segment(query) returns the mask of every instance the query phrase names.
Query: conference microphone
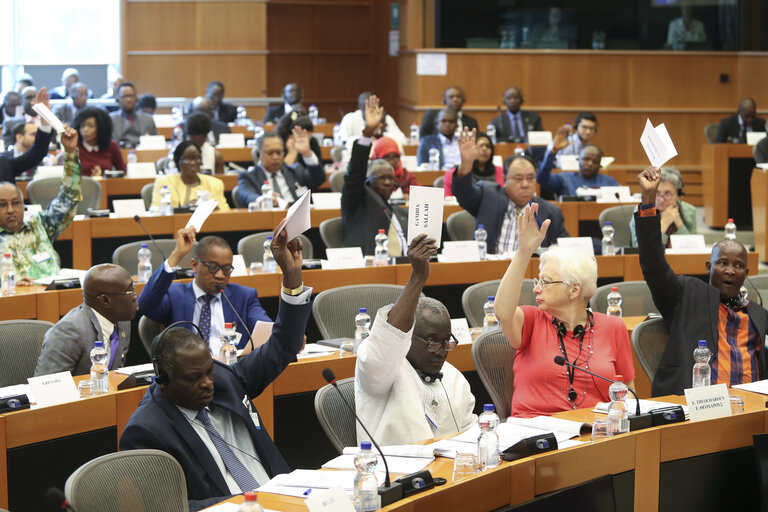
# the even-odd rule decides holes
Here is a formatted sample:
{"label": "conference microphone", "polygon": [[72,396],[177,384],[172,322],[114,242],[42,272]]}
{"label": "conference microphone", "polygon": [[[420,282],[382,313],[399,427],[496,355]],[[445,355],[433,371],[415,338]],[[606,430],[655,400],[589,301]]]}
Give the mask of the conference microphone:
{"label": "conference microphone", "polygon": [[148,236],[153,244],[154,248],[163,256],[164,262],[167,258],[156,242],[154,238],[146,227],[143,223],[139,215],[134,215],[133,219],[139,224]]}
{"label": "conference microphone", "polygon": [[45,493],[46,500],[53,510],[69,510],[74,512],[74,508],[70,505],[63,492],[59,489],[55,487],[50,487]]}
{"label": "conference microphone", "polygon": [[[635,414],[629,417],[630,427],[630,431],[640,430],[646,428],[650,428],[653,424],[652,414],[648,413],[641,414],[639,398],[633,390],[627,386],[628,391],[633,395],[636,401],[636,409]],[[572,369],[576,369],[603,380],[612,383],[617,382],[613,380],[597,374],[568,362],[563,356],[556,356],[554,359],[555,364],[562,366],[565,365]]]}
{"label": "conference microphone", "polygon": [[329,368],[324,368],[322,371],[323,378],[336,390],[342,400],[352,413],[358,423],[363,429],[380,454],[385,466],[385,484],[377,489],[380,497],[382,507],[396,502],[404,497],[403,485],[396,481],[393,485],[390,480],[390,474],[386,458],[383,452],[378,444],[357,415],[354,409],[338,389],[334,372]]}
{"label": "conference microphone", "polygon": [[216,289],[226,301],[230,307],[233,311],[236,317],[240,323],[240,325],[244,326],[245,332],[248,338],[252,351],[255,350],[254,344],[252,340],[251,336],[249,332],[249,327],[242,319],[228,297],[223,292],[225,285],[218,283],[215,286]]}

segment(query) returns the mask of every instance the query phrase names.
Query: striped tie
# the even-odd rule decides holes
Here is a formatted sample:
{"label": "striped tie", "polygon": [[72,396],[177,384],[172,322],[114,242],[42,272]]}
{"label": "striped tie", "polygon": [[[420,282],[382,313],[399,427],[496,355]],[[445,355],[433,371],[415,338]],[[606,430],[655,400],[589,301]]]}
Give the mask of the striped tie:
{"label": "striped tie", "polygon": [[259,487],[258,482],[243,464],[235,455],[228,444],[221,436],[212,423],[205,408],[201,409],[198,413],[196,417],[203,425],[222,459],[227,469],[243,492],[253,490]]}
{"label": "striped tie", "polygon": [[203,336],[203,340],[208,346],[209,342],[211,325],[211,300],[215,297],[211,295],[201,296],[203,304],[202,304],[199,322],[200,322],[200,329]]}

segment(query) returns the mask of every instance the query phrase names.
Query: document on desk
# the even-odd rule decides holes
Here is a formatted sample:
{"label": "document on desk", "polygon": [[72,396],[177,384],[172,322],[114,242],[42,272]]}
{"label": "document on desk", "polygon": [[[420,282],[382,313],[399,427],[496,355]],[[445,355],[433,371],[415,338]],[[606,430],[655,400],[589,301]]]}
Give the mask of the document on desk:
{"label": "document on desk", "polygon": [[[264,492],[306,498],[313,493],[319,492],[336,487],[340,487],[350,494],[353,488],[353,482],[356,471],[328,471],[297,469],[290,473],[277,475],[259,488],[259,492]],[[376,477],[379,482],[383,482],[385,478],[384,470],[375,472]]]}
{"label": "document on desk", "polygon": [[[499,436],[499,444],[501,451],[525,438],[551,432],[559,442],[579,436],[585,423],[540,416],[535,418],[510,418],[504,423],[500,423],[496,430]],[[474,425],[469,429],[451,439],[464,442],[476,442],[480,434],[479,425]]]}
{"label": "document on desk", "polygon": [[[639,399],[641,413],[647,413],[653,410],[669,407],[681,405],[687,420],[689,416],[688,406],[669,402],[656,401],[644,399]],[[603,402],[599,402],[593,410],[594,413],[607,414],[608,412],[609,403]],[[630,409],[630,413],[634,413],[635,409],[635,400],[627,400]]]}
{"label": "document on desk", "polygon": [[85,270],[81,270],[65,268],[62,268],[59,274],[34,280],[33,283],[40,285],[49,285],[55,280],[75,278],[79,278],[82,287],[83,280],[87,271]]}
{"label": "document on desk", "polygon": [[649,118],[647,120],[640,141],[652,166],[659,168],[672,158],[678,154],[673,142],[663,122],[654,128]]}
{"label": "document on desk", "polygon": [[767,395],[768,395],[768,379],[764,380],[747,383],[734,385],[731,387],[747,391]]}
{"label": "document on desk", "polygon": [[417,186],[411,186],[410,189],[408,213],[408,243],[421,234],[426,233],[428,237],[435,240],[438,247],[441,245],[441,240],[443,220],[444,190],[440,188]]}
{"label": "document on desk", "polygon": [[218,205],[218,202],[212,198],[198,204],[194,212],[187,223],[184,229],[194,226],[197,232],[200,232],[204,223]]}
{"label": "document on desk", "polygon": [[[408,474],[420,471],[426,468],[430,463],[434,461],[434,456],[424,457],[416,457],[387,455],[387,461],[391,473],[398,474]],[[338,456],[323,464],[321,467],[326,469],[351,470],[355,470],[354,461],[355,455],[351,454],[344,454]],[[381,456],[377,454],[380,468],[384,465],[381,459]]]}
{"label": "document on desk", "polygon": [[311,227],[310,212],[310,205],[311,191],[307,190],[288,210],[286,216],[286,221],[281,230],[276,233],[277,236],[283,230],[285,230],[289,241],[294,239]]}

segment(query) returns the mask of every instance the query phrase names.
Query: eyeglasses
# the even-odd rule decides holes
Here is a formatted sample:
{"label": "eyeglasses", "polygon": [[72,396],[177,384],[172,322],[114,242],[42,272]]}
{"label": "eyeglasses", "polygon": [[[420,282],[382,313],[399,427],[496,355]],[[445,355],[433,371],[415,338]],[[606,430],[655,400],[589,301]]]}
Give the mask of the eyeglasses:
{"label": "eyeglasses", "polygon": [[517,183],[522,183],[523,181],[534,182],[536,181],[536,177],[535,173],[530,175],[518,175],[510,176],[509,179]]}
{"label": "eyeglasses", "polygon": [[202,163],[202,159],[200,158],[182,158],[181,160],[180,158],[180,163],[196,164],[200,165]]}
{"label": "eyeglasses", "polygon": [[424,339],[414,334],[413,333],[413,338],[426,345],[427,345],[427,351],[433,353],[437,352],[444,348],[448,352],[453,350],[457,345],[458,341],[452,333],[449,339],[444,341],[438,341],[431,338],[429,339]]}
{"label": "eyeglasses", "polygon": [[97,295],[103,295],[124,296],[130,296],[135,294],[135,290],[133,282],[128,289],[128,290],[116,292],[102,292]]}
{"label": "eyeglasses", "polygon": [[541,279],[535,278],[533,279],[534,287],[535,288],[540,287],[543,289],[545,286],[553,284],[563,284],[566,282],[562,280],[552,281]]}
{"label": "eyeglasses", "polygon": [[665,191],[663,192],[657,192],[657,196],[661,197],[663,199],[667,200],[673,198],[676,194],[676,192]]}
{"label": "eyeglasses", "polygon": [[234,269],[233,265],[229,264],[226,264],[222,266],[217,263],[213,262],[206,262],[200,259],[194,259],[202,264],[206,266],[211,274],[215,274],[221,270],[224,275],[227,276],[231,275]]}

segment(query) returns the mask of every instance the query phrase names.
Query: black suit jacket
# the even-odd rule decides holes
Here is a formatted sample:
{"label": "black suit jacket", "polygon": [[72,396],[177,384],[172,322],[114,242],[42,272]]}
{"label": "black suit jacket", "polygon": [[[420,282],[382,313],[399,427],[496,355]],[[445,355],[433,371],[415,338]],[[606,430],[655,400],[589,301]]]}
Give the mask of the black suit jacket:
{"label": "black suit jacket", "polygon": [[[501,115],[495,117],[491,122],[495,128],[497,141],[512,141],[512,129],[508,114],[505,110]],[[531,111],[521,110],[520,112],[524,129],[526,134],[530,131],[543,131],[541,117],[536,113]]]}
{"label": "black suit jacket", "polygon": [[[720,294],[718,289],[695,277],[676,275],[667,262],[661,240],[660,217],[641,217],[635,212],[635,226],[639,249],[640,265],[656,306],[663,318],[670,335],[652,384],[652,396],[683,395],[683,390],[692,386],[693,351],[699,340],[705,340],[715,359],[718,354],[718,325]],[[768,326],[768,311],[751,301],[746,310],[758,331],[760,341],[764,340]],[[767,378],[765,349],[758,353],[758,372],[760,380]]]}
{"label": "black suit jacket", "polygon": [[230,103],[222,102],[219,107],[218,117],[218,121],[225,123],[235,122],[237,115],[237,107]]}
{"label": "black suit jacket", "polygon": [[[389,204],[375,191],[369,187],[366,179],[368,158],[370,151],[370,145],[362,145],[355,141],[353,145],[347,172],[345,176],[341,199],[341,211],[343,227],[343,246],[348,247],[360,246],[366,255],[374,255],[375,243],[374,238],[379,229],[389,229],[391,215],[395,214],[403,230],[407,230],[408,220],[408,213],[404,208]],[[407,247],[403,247],[403,253],[407,253]]]}
{"label": "black suit jacket", "polygon": [[[495,252],[496,246],[510,200],[503,187],[494,182],[482,181],[473,184],[472,175],[470,173],[463,177],[454,179],[452,183],[452,192],[462,207],[475,217],[476,225],[483,224],[487,234],[487,246],[489,254]],[[557,243],[557,238],[570,236],[565,228],[563,215],[560,209],[540,197],[534,197],[533,201],[539,204],[538,218],[542,221],[549,218],[551,222],[541,246],[545,247]]]}
{"label": "black suit jacket", "polygon": [[[214,361],[214,397],[211,404],[229,410],[235,422],[239,419],[245,423],[261,463],[270,477],[291,471],[264,427],[257,429],[243,403],[244,394],[251,400],[260,394],[285,368],[301,349],[305,327],[311,310],[311,304],[291,305],[281,301],[272,334],[267,342],[240,361],[230,366]],[[185,474],[190,510],[194,511],[215,504],[231,495],[224,479],[208,449],[188,421],[157,384],[152,384],[129,421],[120,439],[120,450],[137,449],[157,449],[167,452],[179,462]]]}
{"label": "black suit jacket", "polygon": [[[419,132],[420,137],[423,137],[427,135],[434,135],[438,134],[437,121],[441,109],[431,109],[426,111],[423,117]],[[468,115],[462,111],[461,114],[462,126],[466,127],[470,130],[475,129],[479,129],[478,124],[476,119]]]}
{"label": "black suit jacket", "polygon": [[[734,115],[723,119],[720,122],[715,140],[716,143],[726,143],[733,139],[739,139],[739,142],[746,143],[746,135],[742,136],[738,115]],[[752,123],[752,130],[757,132],[766,131],[766,120],[761,118],[755,117]]]}
{"label": "black suit jacket", "polygon": [[[297,200],[298,196],[296,192],[297,187],[303,186],[313,190],[325,181],[326,175],[321,164],[305,167],[297,162],[292,168],[284,164],[280,171],[285,179],[293,197],[290,202]],[[241,205],[246,206],[261,196],[261,187],[267,179],[267,173],[261,165],[251,167],[247,172],[240,172],[238,179],[238,186],[237,197]]]}
{"label": "black suit jacket", "polygon": [[285,105],[282,103],[278,105],[272,105],[268,107],[267,112],[263,120],[264,123],[277,123],[285,114]]}
{"label": "black suit jacket", "polygon": [[36,134],[34,144],[28,151],[16,158],[9,158],[4,156],[0,156],[0,181],[5,181],[14,183],[16,177],[28,170],[36,168],[40,164],[47,154],[52,133],[38,130]]}

